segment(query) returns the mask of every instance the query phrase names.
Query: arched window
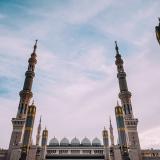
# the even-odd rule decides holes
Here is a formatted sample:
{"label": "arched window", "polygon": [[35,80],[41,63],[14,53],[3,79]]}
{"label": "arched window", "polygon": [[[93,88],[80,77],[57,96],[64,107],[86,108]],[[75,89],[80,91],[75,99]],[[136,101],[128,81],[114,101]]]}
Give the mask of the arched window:
{"label": "arched window", "polygon": [[130,110],[130,106],[131,105],[127,104],[128,113],[130,114],[131,113]]}
{"label": "arched window", "polygon": [[23,104],[22,102],[20,110],[20,115],[23,111]]}
{"label": "arched window", "polygon": [[25,104],[24,113],[25,114],[26,114],[27,108],[27,104]]}

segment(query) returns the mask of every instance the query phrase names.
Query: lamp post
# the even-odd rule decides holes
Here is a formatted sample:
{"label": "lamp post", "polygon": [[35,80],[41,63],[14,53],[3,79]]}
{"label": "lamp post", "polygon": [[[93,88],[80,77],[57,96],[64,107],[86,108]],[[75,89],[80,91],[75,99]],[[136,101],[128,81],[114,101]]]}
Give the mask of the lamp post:
{"label": "lamp post", "polygon": [[156,26],[155,29],[157,40],[160,46],[160,17],[159,19],[159,26]]}

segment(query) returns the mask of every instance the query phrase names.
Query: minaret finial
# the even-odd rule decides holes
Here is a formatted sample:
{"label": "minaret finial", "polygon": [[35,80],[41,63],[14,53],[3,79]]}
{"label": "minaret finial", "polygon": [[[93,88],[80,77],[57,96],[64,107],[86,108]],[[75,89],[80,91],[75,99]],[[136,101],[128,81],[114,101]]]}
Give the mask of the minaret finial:
{"label": "minaret finial", "polygon": [[34,105],[34,98],[32,101],[32,105]]}
{"label": "minaret finial", "polygon": [[119,49],[117,43],[117,41],[115,41],[115,48],[118,55],[119,53]]}
{"label": "minaret finial", "polygon": [[37,130],[36,141],[36,145],[39,146],[39,143],[41,135],[40,136],[41,132],[41,117],[43,116],[40,116],[39,123]]}
{"label": "minaret finial", "polygon": [[39,123],[41,124],[42,114],[40,117]]}
{"label": "minaret finial", "polygon": [[37,45],[38,40],[36,40],[35,43],[33,53],[36,53]]}
{"label": "minaret finial", "polygon": [[109,116],[110,125],[111,127],[111,116]]}
{"label": "minaret finial", "polygon": [[117,99],[117,106],[119,106],[119,101]]}
{"label": "minaret finial", "polygon": [[159,23],[159,27],[160,25],[160,17],[158,17]]}

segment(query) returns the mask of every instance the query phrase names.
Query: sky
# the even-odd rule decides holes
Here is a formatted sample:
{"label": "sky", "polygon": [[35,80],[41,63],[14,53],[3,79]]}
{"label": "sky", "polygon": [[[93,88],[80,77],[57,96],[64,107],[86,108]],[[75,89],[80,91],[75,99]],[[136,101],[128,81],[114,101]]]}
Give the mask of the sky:
{"label": "sky", "polygon": [[36,74],[33,84],[33,96],[37,111],[34,128],[33,138],[33,142],[35,142],[36,131],[40,115],[42,115],[42,128],[46,126],[49,131],[49,140],[55,136],[60,140],[64,137],[71,139],[75,136],[81,140],[86,136],[92,140],[95,136],[102,140],[102,131],[104,127],[109,128],[109,116],[111,116],[114,129],[115,141],[117,143],[117,132],[114,111],[118,98],[119,89],[115,61],[115,48],[114,41],[117,40],[120,52],[124,61],[124,65],[127,76],[128,87],[132,94],[132,103],[134,116],[139,119],[138,128],[141,148],[160,148],[160,139],[159,135],[160,129],[159,121],[160,109],[159,101],[160,91],[160,87],[159,83],[160,79],[160,47],[156,39],[155,32],[155,27],[158,23],[160,0],[124,0],[120,2],[115,0],[29,0],[25,1],[17,0],[1,0],[0,3],[0,100],[0,130],[1,128],[0,148],[7,148],[9,143],[12,130],[11,118],[16,116],[19,102],[19,91],[22,89],[29,58],[32,52],[35,39],[38,39]]}

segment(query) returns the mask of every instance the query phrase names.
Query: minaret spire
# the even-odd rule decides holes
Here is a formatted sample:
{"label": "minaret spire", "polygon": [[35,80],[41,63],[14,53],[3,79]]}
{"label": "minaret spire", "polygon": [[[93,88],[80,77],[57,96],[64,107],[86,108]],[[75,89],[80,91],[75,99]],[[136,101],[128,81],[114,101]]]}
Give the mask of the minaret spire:
{"label": "minaret spire", "polygon": [[38,40],[35,40],[35,45],[34,46],[33,53],[37,54],[36,53],[37,45]]}
{"label": "minaret spire", "polygon": [[41,124],[41,122],[42,116],[40,116],[39,124]]}
{"label": "minaret spire", "polygon": [[117,54],[119,54],[119,49],[117,43],[117,41],[115,41],[115,49]]}
{"label": "minaret spire", "polygon": [[119,101],[117,99],[117,106],[119,106]]}
{"label": "minaret spire", "polygon": [[32,105],[34,105],[34,98],[32,101]]}

